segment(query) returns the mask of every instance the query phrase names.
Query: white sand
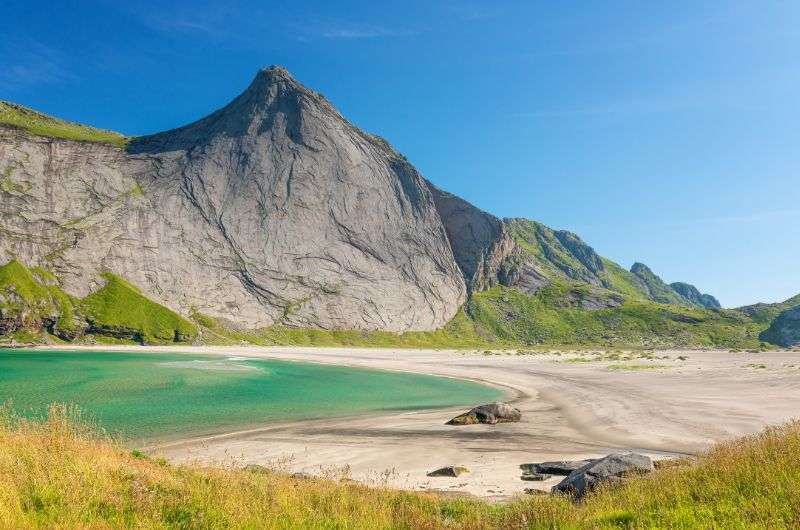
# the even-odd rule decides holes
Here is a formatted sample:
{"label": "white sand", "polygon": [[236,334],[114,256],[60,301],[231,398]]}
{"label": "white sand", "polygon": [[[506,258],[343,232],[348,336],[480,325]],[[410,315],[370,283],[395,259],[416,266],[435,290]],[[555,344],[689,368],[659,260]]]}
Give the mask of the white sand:
{"label": "white sand", "polygon": [[[264,464],[290,471],[330,476],[346,475],[364,482],[418,490],[437,490],[471,494],[494,500],[505,500],[530,487],[549,489],[558,479],[541,483],[520,481],[519,464],[549,460],[575,459],[634,449],[654,456],[697,453],[715,442],[762,430],[766,425],[783,423],[796,415],[800,391],[800,355],[796,352],[743,353],[666,351],[654,353],[669,359],[568,361],[597,357],[589,354],[484,355],[476,352],[386,349],[285,347],[267,348],[243,347],[148,347],[135,350],[225,354],[250,357],[305,361],[441,375],[478,380],[505,388],[523,415],[521,423],[454,427],[443,423],[464,409],[409,412],[268,425],[258,429],[159,445],[150,450],[175,462],[194,461],[209,464]],[[456,478],[428,478],[425,473],[445,465],[465,465],[471,472]],[[666,366],[642,370],[613,370],[613,365]],[[101,350],[133,348],[96,346]]]}

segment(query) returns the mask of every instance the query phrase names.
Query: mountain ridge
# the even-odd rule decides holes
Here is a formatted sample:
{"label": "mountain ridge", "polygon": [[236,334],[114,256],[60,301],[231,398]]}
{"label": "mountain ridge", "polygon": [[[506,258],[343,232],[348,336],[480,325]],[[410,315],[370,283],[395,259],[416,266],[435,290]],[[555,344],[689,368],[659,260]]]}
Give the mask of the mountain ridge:
{"label": "mountain ridge", "polygon": [[[669,286],[645,266],[636,263],[630,272],[598,254],[576,234],[524,219],[500,219],[433,185],[385,141],[350,124],[324,97],[300,84],[282,67],[262,68],[245,91],[217,111],[186,126],[121,142],[91,136],[91,128],[72,123],[83,136],[50,129],[0,118],[0,160],[5,163],[0,189],[4,199],[0,212],[0,263],[15,259],[50,270],[69,295],[82,298],[103,287],[103,274],[112,273],[139,286],[148,297],[185,315],[205,315],[254,329],[278,325],[336,330],[428,331],[444,327],[480,293],[512,288],[526,296],[544,298],[550,306],[591,311],[616,310],[635,300],[706,310],[705,298],[683,296],[674,286],[694,294],[680,282]],[[39,122],[67,123],[37,113]]]}

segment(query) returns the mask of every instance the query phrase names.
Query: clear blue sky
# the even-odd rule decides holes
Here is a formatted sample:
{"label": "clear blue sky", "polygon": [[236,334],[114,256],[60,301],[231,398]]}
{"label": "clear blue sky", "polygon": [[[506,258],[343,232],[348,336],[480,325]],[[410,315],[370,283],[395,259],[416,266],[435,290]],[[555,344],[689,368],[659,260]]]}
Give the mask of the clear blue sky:
{"label": "clear blue sky", "polygon": [[302,82],[326,95],[355,124],[387,138],[432,181],[499,216],[527,217],[576,232],[600,252],[626,266],[639,259],[668,281],[688,281],[717,296],[725,306],[784,299],[800,292],[800,1],[527,1],[523,2],[415,1],[394,2],[136,1],[39,2],[4,0],[0,20],[0,99],[10,99],[58,116],[132,134],[144,134],[182,125],[220,107],[246,87],[259,66],[283,64]]}

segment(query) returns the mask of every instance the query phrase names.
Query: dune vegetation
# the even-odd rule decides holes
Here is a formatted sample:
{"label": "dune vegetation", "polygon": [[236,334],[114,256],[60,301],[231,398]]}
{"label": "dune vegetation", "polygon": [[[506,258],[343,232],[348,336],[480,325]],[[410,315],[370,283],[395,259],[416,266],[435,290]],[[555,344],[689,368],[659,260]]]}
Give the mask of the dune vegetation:
{"label": "dune vegetation", "polygon": [[602,488],[578,504],[563,496],[534,494],[506,504],[489,504],[480,500],[444,498],[431,493],[414,493],[360,485],[349,481],[300,478],[263,468],[175,466],[124,446],[83,422],[77,409],[53,405],[47,417],[34,420],[20,418],[5,407],[0,424],[0,525],[4,528],[497,528],[795,528],[800,524],[800,424],[793,423],[717,446],[696,461],[664,466],[649,476],[633,477],[621,486]]}

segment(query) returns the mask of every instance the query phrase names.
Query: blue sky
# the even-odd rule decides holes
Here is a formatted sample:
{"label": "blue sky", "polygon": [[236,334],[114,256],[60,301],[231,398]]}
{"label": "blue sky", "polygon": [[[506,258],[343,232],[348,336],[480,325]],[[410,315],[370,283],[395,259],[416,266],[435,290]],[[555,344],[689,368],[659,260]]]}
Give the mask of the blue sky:
{"label": "blue sky", "polygon": [[0,99],[12,100],[58,116],[132,134],[150,133],[184,124],[220,107],[244,89],[261,65],[283,64],[302,82],[327,96],[352,122],[389,140],[433,182],[499,216],[527,217],[576,232],[600,252],[627,267],[637,260],[648,264],[667,281],[689,281],[729,306],[785,299],[800,292],[800,3],[794,1],[529,1],[525,2],[413,1],[395,2],[115,1],[43,2],[5,0],[0,18]]}

